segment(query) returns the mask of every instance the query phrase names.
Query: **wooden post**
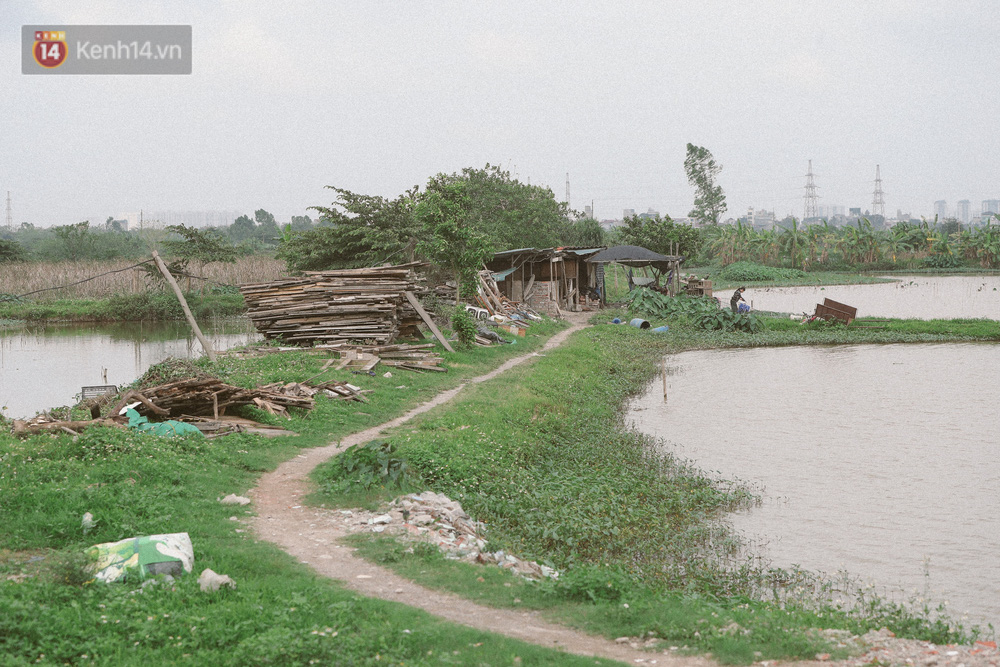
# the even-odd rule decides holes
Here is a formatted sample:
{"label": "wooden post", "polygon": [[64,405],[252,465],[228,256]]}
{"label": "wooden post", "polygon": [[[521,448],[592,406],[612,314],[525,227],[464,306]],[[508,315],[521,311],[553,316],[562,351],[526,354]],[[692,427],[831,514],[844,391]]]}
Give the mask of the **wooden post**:
{"label": "wooden post", "polygon": [[665,404],[667,401],[667,376],[665,366],[665,360],[661,360],[661,371],[663,387],[663,400]]}
{"label": "wooden post", "polygon": [[177,283],[156,251],[154,249],[152,256],[161,272],[172,288],[180,303],[184,313],[195,335],[201,344],[211,363],[216,363],[216,356],[211,344],[203,335]]}
{"label": "wooden post", "polygon": [[453,353],[454,350],[447,341],[412,292],[406,291],[404,294],[409,303],[416,311],[437,339],[444,346],[446,350]]}

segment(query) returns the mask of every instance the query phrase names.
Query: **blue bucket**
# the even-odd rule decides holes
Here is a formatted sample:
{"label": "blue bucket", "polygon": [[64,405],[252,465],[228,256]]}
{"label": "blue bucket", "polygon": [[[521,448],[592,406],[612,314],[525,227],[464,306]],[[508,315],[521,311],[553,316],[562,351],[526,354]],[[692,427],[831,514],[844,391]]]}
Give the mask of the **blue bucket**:
{"label": "blue bucket", "polygon": [[649,329],[651,325],[648,321],[640,318],[636,318],[631,320],[630,325],[637,328],[642,329]]}

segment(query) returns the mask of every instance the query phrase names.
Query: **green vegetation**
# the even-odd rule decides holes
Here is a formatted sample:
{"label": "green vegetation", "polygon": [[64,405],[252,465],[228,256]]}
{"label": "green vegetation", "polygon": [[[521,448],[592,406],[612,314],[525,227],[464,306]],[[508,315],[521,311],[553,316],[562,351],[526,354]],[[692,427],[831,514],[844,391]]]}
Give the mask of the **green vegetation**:
{"label": "green vegetation", "polygon": [[[835,628],[857,633],[886,626],[900,635],[953,643],[971,636],[936,609],[912,609],[856,589],[852,602],[840,603],[844,584],[820,579],[808,573],[767,569],[743,549],[740,539],[715,520],[722,513],[756,501],[743,487],[711,479],[667,455],[657,454],[650,439],[623,429],[621,408],[627,398],[643,390],[663,354],[692,348],[770,345],[1000,339],[1000,323],[981,321],[900,321],[883,330],[761,319],[767,325],[756,333],[702,330],[693,299],[681,299],[684,304],[658,320],[672,326],[666,337],[624,326],[599,326],[582,332],[529,367],[515,368],[487,384],[466,390],[457,400],[397,429],[386,438],[397,447],[395,454],[429,488],[459,500],[471,514],[488,525],[489,546],[556,567],[564,573],[558,582],[528,583],[485,568],[450,562],[430,550],[401,546],[390,541],[357,538],[364,554],[426,585],[448,589],[489,605],[543,609],[564,621],[610,637],[650,635],[714,656],[721,661],[744,664],[754,660],[803,658],[831,650],[811,628]],[[314,473],[324,493],[313,500],[336,505],[346,501],[336,489],[333,462]],[[383,500],[399,494],[386,490]]]}
{"label": "green vegetation", "polygon": [[[162,290],[118,294],[105,299],[74,299],[32,302],[20,300],[0,301],[0,319],[35,321],[92,321],[103,322],[126,321],[156,321],[184,319],[184,315],[176,296],[171,292]],[[184,295],[195,318],[228,317],[242,314],[246,310],[242,296],[237,290],[230,288],[213,288],[200,294],[190,293]]]}
{"label": "green vegetation", "polygon": [[[0,616],[0,664],[91,662],[103,665],[192,663],[202,665],[335,664],[513,664],[518,656],[522,665],[585,664],[581,659],[453,625],[396,604],[362,598],[320,577],[273,546],[252,540],[243,522],[251,512],[220,505],[217,498],[253,487],[257,476],[306,446],[318,445],[396,416],[470,376],[481,374],[517,353],[537,348],[559,326],[543,323],[517,345],[446,354],[449,374],[398,374],[393,378],[363,378],[364,387],[375,389],[363,410],[348,402],[321,399],[310,414],[298,414],[286,425],[301,435],[270,440],[243,433],[209,441],[201,438],[166,439],[115,429],[90,429],[78,435],[34,436],[21,441],[0,433]],[[164,532],[189,532],[195,547],[195,574],[151,587],[88,583],[78,554],[90,544]],[[301,380],[315,374],[326,358],[303,351],[243,360],[226,356],[210,370],[229,382],[248,386],[279,380]],[[234,577],[238,588],[211,595],[200,593],[195,575],[206,567]],[[151,369],[150,375],[165,379],[181,371],[167,365]],[[85,536],[80,521],[85,511],[94,514],[96,524]],[[346,371],[330,371],[328,376],[360,382]],[[276,418],[251,409],[249,416],[274,423]]]}

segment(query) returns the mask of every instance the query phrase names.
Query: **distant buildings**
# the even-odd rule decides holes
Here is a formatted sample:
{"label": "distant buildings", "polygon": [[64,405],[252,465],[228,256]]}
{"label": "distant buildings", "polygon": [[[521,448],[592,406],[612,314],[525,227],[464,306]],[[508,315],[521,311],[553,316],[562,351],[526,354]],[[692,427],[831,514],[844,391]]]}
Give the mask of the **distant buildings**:
{"label": "distant buildings", "polygon": [[143,228],[161,228],[170,225],[182,225],[193,228],[223,227],[231,225],[237,218],[248,213],[240,211],[147,211],[124,213],[117,217],[127,220],[129,229],[136,230]]}
{"label": "distant buildings", "polygon": [[968,224],[970,221],[970,200],[964,199],[957,202],[956,213],[956,217],[958,221],[964,224]]}
{"label": "distant buildings", "polygon": [[934,213],[935,217],[939,220],[944,220],[947,216],[947,204],[945,200],[939,200],[934,202]]}

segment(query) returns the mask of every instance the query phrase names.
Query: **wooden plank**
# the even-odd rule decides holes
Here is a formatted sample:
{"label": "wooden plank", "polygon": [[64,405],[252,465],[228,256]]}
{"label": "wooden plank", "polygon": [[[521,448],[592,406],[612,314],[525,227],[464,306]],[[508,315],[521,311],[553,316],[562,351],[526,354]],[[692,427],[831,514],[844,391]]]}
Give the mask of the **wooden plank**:
{"label": "wooden plank", "polygon": [[408,302],[411,304],[434,335],[443,345],[447,351],[454,353],[453,349],[421,305],[413,293],[407,290],[404,294]]}

